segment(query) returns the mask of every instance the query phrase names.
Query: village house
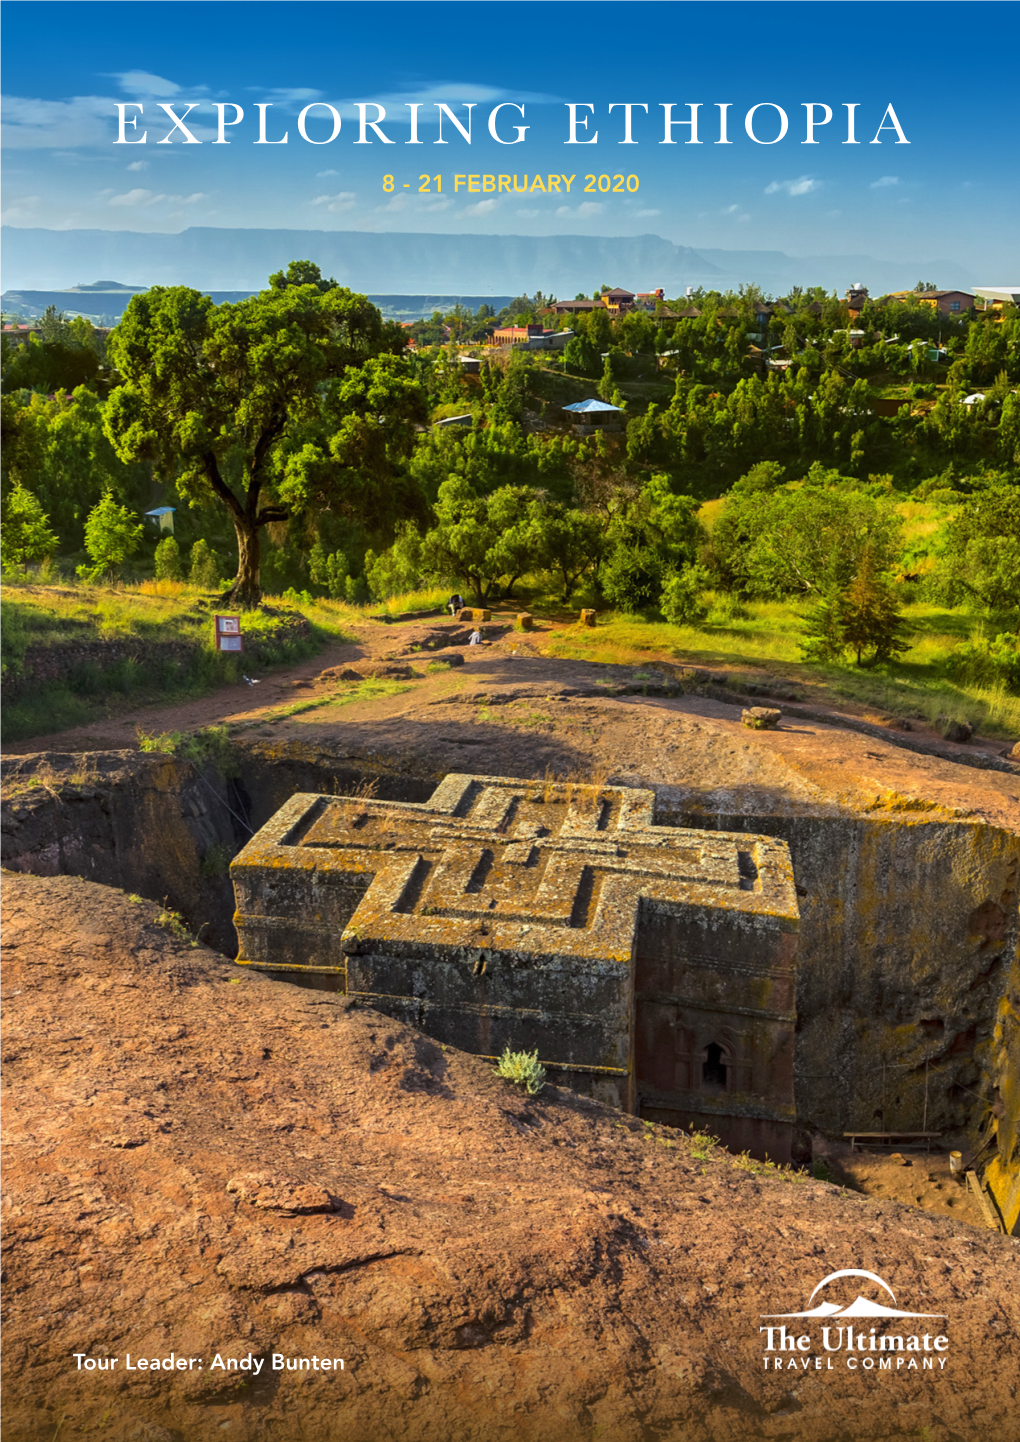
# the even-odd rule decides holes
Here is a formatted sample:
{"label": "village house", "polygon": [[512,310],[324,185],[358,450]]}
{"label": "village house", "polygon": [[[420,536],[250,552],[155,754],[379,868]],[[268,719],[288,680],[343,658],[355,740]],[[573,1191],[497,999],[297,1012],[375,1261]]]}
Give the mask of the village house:
{"label": "village house", "polygon": [[934,308],[946,315],[958,315],[974,306],[975,295],[957,290],[928,290],[926,291],[905,291],[890,293],[884,299],[904,303],[912,300]]}

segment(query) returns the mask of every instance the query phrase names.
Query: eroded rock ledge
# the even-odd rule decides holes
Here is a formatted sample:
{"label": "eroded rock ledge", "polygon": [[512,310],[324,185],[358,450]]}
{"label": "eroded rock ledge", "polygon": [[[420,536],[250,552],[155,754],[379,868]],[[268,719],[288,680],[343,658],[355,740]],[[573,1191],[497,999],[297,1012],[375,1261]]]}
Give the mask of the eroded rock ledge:
{"label": "eroded rock ledge", "polygon": [[[673,1135],[555,1089],[529,1101],[477,1061],[336,997],[298,990],[248,973],[156,924],[158,907],[75,877],[6,876],[6,1436],[36,1442],[102,1425],[104,1438],[202,1442],[213,1436],[354,1442],[378,1438],[553,1442],[760,1438],[865,1442],[915,1435],[922,1424],[938,1442],[1009,1435],[1015,1420],[1015,1360],[1020,1339],[1015,1242],[886,1203],[877,1204],[820,1182],[745,1172],[729,1156],[698,1157]],[[947,1314],[952,1356],[945,1376],[899,1375],[893,1411],[886,1389],[848,1372],[764,1373],[758,1314],[799,1309],[823,1274],[847,1265],[877,1270],[911,1310]],[[211,1372],[212,1357],[266,1357],[343,1356],[344,1374]],[[73,1352],[101,1356],[204,1356],[203,1371],[77,1373]]]}

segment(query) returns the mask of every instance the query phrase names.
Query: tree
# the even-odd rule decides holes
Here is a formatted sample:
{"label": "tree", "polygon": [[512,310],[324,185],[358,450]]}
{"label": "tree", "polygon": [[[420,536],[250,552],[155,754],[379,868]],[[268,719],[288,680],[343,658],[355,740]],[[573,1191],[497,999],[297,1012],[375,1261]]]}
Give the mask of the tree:
{"label": "tree", "polygon": [[269,276],[269,286],[275,290],[284,290],[290,287],[299,287],[305,285],[313,285],[322,294],[339,287],[336,280],[323,278],[318,265],[307,260],[290,261],[285,272],[281,270]]}
{"label": "tree", "polygon": [[106,574],[114,573],[140,547],[144,527],[129,508],[118,504],[111,493],[107,492],[89,514],[85,524],[85,548],[93,563],[91,567],[79,566],[78,574],[93,582]]}
{"label": "tree", "polygon": [[991,611],[1009,614],[1020,612],[1020,485],[1000,484],[978,492],[964,503],[945,530],[937,584],[951,604],[969,596]]}
{"label": "tree", "polygon": [[701,566],[691,565],[667,574],[662,587],[661,609],[668,622],[679,625],[690,625],[702,620],[707,613],[707,608],[701,598],[701,593],[709,583],[709,577]]}
{"label": "tree", "polygon": [[100,369],[100,357],[97,349],[79,342],[67,326],[49,340],[31,336],[28,343],[15,347],[8,347],[5,340],[3,367],[3,385],[6,392],[28,389],[48,394],[61,390],[70,391],[81,385],[95,385]]}
{"label": "tree", "polygon": [[529,566],[539,561],[541,541],[535,524],[538,496],[528,487],[502,487],[488,496],[479,496],[469,482],[457,476],[441,484],[435,508],[436,525],[425,535],[421,550],[421,570],[435,577],[455,577],[474,593],[477,604],[484,607],[495,587],[502,585],[505,594]]}
{"label": "tree", "polygon": [[583,575],[596,570],[606,551],[606,536],[604,522],[598,515],[577,509],[554,505],[546,508],[540,523],[540,556],[542,563],[558,577],[561,583],[561,598],[565,604]]}
{"label": "tree", "polygon": [[851,478],[842,477],[815,464],[805,480],[768,490],[732,491],[712,534],[712,552],[720,580],[759,595],[801,594],[818,597],[835,595],[847,587],[858,571],[865,548],[870,545],[877,569],[888,570],[899,552],[902,523],[887,496],[872,494]]}
{"label": "tree", "polygon": [[597,373],[599,366],[599,355],[586,337],[575,335],[567,344],[563,352],[564,365],[571,370],[591,377]]}
{"label": "tree", "polygon": [[[365,577],[374,598],[381,600],[414,590],[422,583],[422,538],[414,522],[402,522],[397,525],[396,537],[392,546],[371,563],[367,554],[365,560]],[[342,593],[331,588],[331,594],[346,594],[346,590]]]}
{"label": "tree", "polygon": [[125,379],[108,401],[103,422],[121,460],[149,459],[191,504],[216,503],[228,511],[237,537],[239,570],[226,598],[243,607],[255,607],[260,599],[260,533],[268,523],[287,520],[299,506],[343,497],[352,467],[330,454],[322,429],[324,403],[344,404],[335,383],[383,352],[399,352],[405,343],[397,328],[386,324],[365,297],[321,281],[316,267],[296,261],[281,282],[242,302],[217,306],[205,294],[183,287],[156,287],[132,298],[110,343],[111,358]]}
{"label": "tree", "polygon": [[822,601],[808,617],[804,655],[810,659],[840,660],[847,651],[854,652],[857,666],[862,666],[865,651],[871,651],[868,665],[891,659],[909,649],[909,644],[902,638],[903,618],[899,613],[890,585],[879,569],[874,546],[868,542],[863,549],[854,578],[841,592]]}
{"label": "tree", "polygon": [[219,558],[203,538],[199,538],[192,546],[190,556],[191,562],[189,582],[194,587],[207,591],[214,590],[219,586],[222,568]]}
{"label": "tree", "polygon": [[617,390],[613,369],[611,355],[607,354],[605,360],[601,377],[598,387],[598,393],[600,398],[608,403],[613,403],[612,399]]}
{"label": "tree", "polygon": [[38,394],[2,397],[2,456],[4,493],[11,483],[19,481],[38,498],[59,538],[60,550],[74,552],[83,547],[85,517],[108,489],[122,502],[141,512],[151,505],[151,478],[148,467],[140,463],[129,466],[121,464],[103,431],[103,405],[95,393],[82,386],[71,395],[59,393],[51,399]]}
{"label": "tree", "polygon": [[5,500],[0,525],[0,543],[2,547],[4,564],[21,566],[30,562],[43,560],[54,552],[59,540],[49,526],[49,519],[36,497],[19,483],[14,486]]}
{"label": "tree", "polygon": [[173,536],[167,536],[157,544],[154,554],[154,574],[157,579],[164,579],[172,581],[184,581],[183,567],[178,543]]}
{"label": "tree", "polygon": [[642,613],[657,607],[661,595],[663,578],[662,563],[659,556],[647,549],[633,549],[628,546],[618,545],[600,574],[600,583],[605,594],[611,603],[627,613]]}

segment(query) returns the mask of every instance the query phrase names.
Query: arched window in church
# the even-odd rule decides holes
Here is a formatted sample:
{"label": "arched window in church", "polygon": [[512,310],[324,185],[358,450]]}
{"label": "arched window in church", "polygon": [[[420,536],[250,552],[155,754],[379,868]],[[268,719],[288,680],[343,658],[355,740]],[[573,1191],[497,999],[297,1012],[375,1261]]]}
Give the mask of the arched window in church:
{"label": "arched window in church", "polygon": [[724,1057],[723,1048],[718,1044],[713,1042],[708,1044],[705,1049],[702,1070],[702,1083],[705,1088],[716,1090],[725,1090],[727,1083],[727,1073],[728,1069]]}

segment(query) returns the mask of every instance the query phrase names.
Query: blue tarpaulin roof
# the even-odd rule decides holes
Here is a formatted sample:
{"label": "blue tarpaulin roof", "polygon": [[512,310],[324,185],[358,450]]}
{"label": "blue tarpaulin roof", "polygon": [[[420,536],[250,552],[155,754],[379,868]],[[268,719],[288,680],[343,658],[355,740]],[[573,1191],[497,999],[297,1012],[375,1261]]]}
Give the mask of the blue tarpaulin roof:
{"label": "blue tarpaulin roof", "polygon": [[579,413],[600,412],[619,412],[621,408],[596,399],[588,399],[562,408],[569,412]]}
{"label": "blue tarpaulin roof", "polygon": [[160,517],[166,514],[174,513],[176,508],[168,506],[162,506],[146,512],[145,516]]}

